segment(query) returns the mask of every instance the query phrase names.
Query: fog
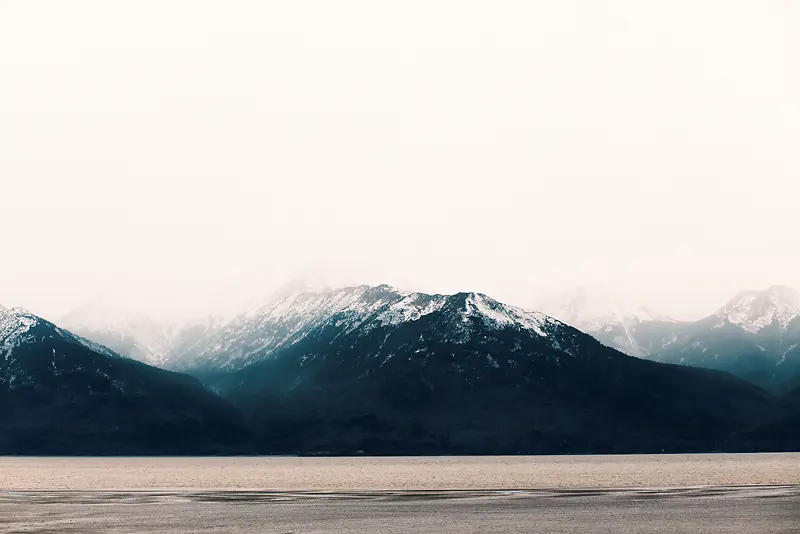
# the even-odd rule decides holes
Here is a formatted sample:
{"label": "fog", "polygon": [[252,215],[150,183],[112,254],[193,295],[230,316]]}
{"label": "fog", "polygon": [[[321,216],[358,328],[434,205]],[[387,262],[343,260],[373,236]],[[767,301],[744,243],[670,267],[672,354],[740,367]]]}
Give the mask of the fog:
{"label": "fog", "polygon": [[800,128],[800,3],[791,1],[559,2],[403,1],[184,2],[20,1],[0,2],[0,301],[55,318],[99,295],[159,315],[179,317],[209,312],[263,295],[293,276],[313,273],[340,283],[386,283],[432,292],[481,291],[517,305],[528,305],[542,291],[596,283],[626,291],[664,313],[688,319],[708,313],[741,290],[779,284],[800,286],[800,249],[797,235]]}

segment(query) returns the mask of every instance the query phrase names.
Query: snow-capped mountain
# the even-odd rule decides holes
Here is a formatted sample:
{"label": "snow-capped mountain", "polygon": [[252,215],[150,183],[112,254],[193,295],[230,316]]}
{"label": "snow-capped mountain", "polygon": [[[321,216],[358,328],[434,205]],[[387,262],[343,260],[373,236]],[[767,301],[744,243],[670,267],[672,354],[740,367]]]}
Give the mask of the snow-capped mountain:
{"label": "snow-capped mountain", "polygon": [[347,454],[361,451],[374,454],[499,453],[702,450],[771,418],[772,402],[767,394],[728,375],[659,364],[623,355],[581,332],[546,315],[509,306],[480,293],[441,295],[410,292],[384,285],[282,294],[230,322],[170,363],[198,377],[242,410],[259,438],[259,450],[278,453],[300,452]]}
{"label": "snow-capped mountain", "polygon": [[[555,318],[592,335],[605,344],[632,356],[646,356],[653,349],[650,339],[639,339],[639,330],[666,329],[677,322],[637,302],[632,297],[597,287],[584,286],[558,295],[543,298],[538,307]],[[643,329],[642,324],[648,324]]]}
{"label": "snow-capped mountain", "polygon": [[800,326],[800,324],[793,324],[800,316],[800,291],[786,286],[773,286],[763,291],[745,291],[739,294],[715,314],[719,321],[719,327],[728,324],[736,325],[749,332],[756,333],[766,328],[773,327],[784,333],[792,326]]}
{"label": "snow-capped mountain", "polygon": [[[77,334],[105,346],[122,355],[160,368],[173,368],[172,360],[196,351],[196,346],[201,344],[210,336],[242,313],[249,314],[263,306],[264,298],[253,295],[243,299],[236,299],[238,306],[230,302],[214,307],[214,313],[182,321],[158,319],[145,312],[132,310],[109,296],[95,298],[62,317],[58,322]],[[331,287],[320,277],[313,274],[296,277],[272,292],[269,302],[306,292],[328,291]]]}
{"label": "snow-capped mountain", "polygon": [[663,362],[725,370],[769,389],[780,389],[784,383],[791,383],[800,372],[800,292],[787,286],[773,286],[763,291],[743,291],[709,317],[696,321],[675,321],[636,303],[630,299],[592,288],[583,288],[557,298],[546,301],[545,310],[553,316],[590,334],[603,343],[627,354]]}
{"label": "snow-capped mountain", "polygon": [[[400,290],[387,285],[352,287],[334,290],[309,291],[307,286],[297,287],[298,291],[280,291],[267,303],[239,316],[203,340],[170,357],[169,366],[174,369],[237,370],[268,356],[278,350],[289,347],[329,327],[336,327],[343,337],[357,330],[368,332],[379,327],[391,329],[403,323],[417,320],[424,316],[448,308],[458,296],[431,295]],[[455,337],[469,335],[470,319],[477,318],[498,328],[512,326],[527,329],[545,337],[556,321],[541,314],[504,305],[484,295],[471,293],[464,297],[463,307],[451,333]]]}
{"label": "snow-capped mountain", "polygon": [[780,389],[784,383],[793,383],[800,374],[800,291],[784,286],[773,286],[763,291],[743,291],[711,316],[693,323],[684,323],[668,338],[661,349],[652,352],[652,358],[658,361],[718,369],[728,371],[762,386],[772,389]]}
{"label": "snow-capped mountain", "polygon": [[118,355],[22,310],[1,310],[0,328],[0,452],[202,451],[207,447],[236,447],[248,440],[240,416],[257,438],[256,451],[270,453],[389,454],[696,451],[716,449],[787,448],[786,435],[770,430],[794,413],[767,393],[727,374],[660,364],[626,356],[578,330],[544,314],[515,308],[479,293],[440,295],[405,291],[386,285],[332,289],[302,285],[276,291],[271,298],[228,321],[211,317],[174,335],[165,365],[188,371],[240,410],[236,411],[185,375],[160,370]]}
{"label": "snow-capped mountain", "polygon": [[44,326],[49,331],[50,337],[54,336],[64,342],[79,345],[84,348],[105,356],[113,357],[117,356],[114,352],[103,346],[59,328],[22,308],[6,308],[0,304],[0,360],[6,364],[2,367],[6,375],[0,375],[0,385],[5,381],[11,388],[24,382],[28,377],[13,374],[15,367],[19,362],[14,353],[16,349],[37,342],[38,331]]}

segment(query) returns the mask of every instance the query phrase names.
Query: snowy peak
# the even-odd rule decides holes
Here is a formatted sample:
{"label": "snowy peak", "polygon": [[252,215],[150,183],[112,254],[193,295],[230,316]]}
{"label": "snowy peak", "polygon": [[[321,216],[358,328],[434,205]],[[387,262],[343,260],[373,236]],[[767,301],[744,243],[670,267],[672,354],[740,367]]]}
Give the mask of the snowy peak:
{"label": "snowy peak", "polygon": [[62,329],[51,323],[21,308],[6,308],[0,305],[0,362],[9,362],[15,349],[25,344],[35,342],[41,337],[55,337],[69,343],[78,344],[97,353],[108,356],[117,356],[114,352],[103,346]]}
{"label": "snowy peak", "polygon": [[558,322],[542,314],[527,312],[521,309],[506,305],[479,293],[460,293],[453,295],[428,294],[403,290],[385,284],[376,286],[363,285],[319,292],[304,291],[279,298],[241,315],[212,334],[206,339],[182,351],[168,365],[176,370],[207,366],[227,370],[240,368],[308,338],[318,338],[324,331],[340,339],[349,336],[367,336],[382,328],[387,334],[404,325],[440,312],[440,318],[431,327],[439,337],[458,343],[464,342],[479,332],[508,330],[527,331],[539,337],[548,337],[548,333]]}
{"label": "snowy peak", "polygon": [[0,304],[0,341],[10,336],[22,334],[38,323],[38,317],[21,308],[6,308]]}
{"label": "snowy peak", "polygon": [[406,292],[387,285],[371,286],[364,285],[320,292],[305,291],[274,300],[235,320],[224,328],[230,332],[245,328],[261,330],[274,330],[280,334],[264,344],[279,346],[305,331],[333,320],[346,334],[367,323],[390,325],[417,319],[442,308],[446,297]]}
{"label": "snowy peak", "polygon": [[[441,310],[447,303],[447,297],[442,295],[429,295],[421,293],[407,293],[395,290],[400,298],[395,302],[391,304],[377,316],[377,321],[383,325],[393,325],[417,320],[422,317]],[[391,286],[380,286],[379,287],[388,288]]]}
{"label": "snowy peak", "polygon": [[336,315],[343,324],[350,323],[351,329],[359,326],[376,325],[389,326],[417,320],[424,316],[437,312],[448,306],[460,309],[462,318],[478,317],[489,326],[502,328],[514,325],[535,331],[542,336],[546,335],[541,327],[550,320],[545,315],[529,312],[503,304],[480,293],[461,293],[451,296],[404,291],[385,284],[375,286],[366,285],[322,292],[303,292],[264,306],[258,311],[258,316],[273,321],[290,321],[299,326],[332,319]]}
{"label": "snowy peak", "polygon": [[264,357],[278,349],[298,342],[314,331],[330,324],[347,334],[362,326],[369,318],[375,319],[380,312],[388,312],[383,320],[396,320],[405,313],[414,314],[413,310],[389,309],[409,294],[387,286],[359,286],[318,292],[306,291],[289,291],[276,293],[273,299],[244,313],[192,345],[181,349],[171,357],[168,366],[177,369],[185,369],[207,364],[217,368],[230,369],[243,367],[257,357]]}
{"label": "snowy peak", "polygon": [[8,360],[14,348],[32,339],[32,335],[29,331],[38,324],[39,318],[20,308],[6,308],[0,305],[0,360]]}
{"label": "snowy peak", "polygon": [[720,326],[727,323],[737,325],[743,329],[753,333],[758,332],[776,322],[782,331],[786,331],[791,323],[800,315],[800,292],[787,286],[773,286],[763,291],[745,291],[739,294],[715,315],[720,319]]}
{"label": "snowy peak", "polygon": [[397,302],[409,294],[385,285],[373,287],[369,286],[362,286],[350,287],[337,290],[311,291],[294,292],[286,295],[280,294],[273,300],[253,310],[250,315],[263,320],[282,321],[290,320],[302,323],[315,320],[330,318],[339,313],[368,314],[374,312],[382,306]]}
{"label": "snowy peak", "polygon": [[800,374],[800,293],[792,288],[781,286],[773,286],[761,291],[743,291],[712,315],[694,323],[687,323],[675,331],[673,339],[651,354],[656,361],[710,368],[729,372],[766,389],[778,391]]}
{"label": "snowy peak", "polygon": [[517,327],[535,332],[538,336],[547,337],[544,327],[549,324],[555,324],[554,320],[539,312],[530,312],[501,303],[481,293],[467,293],[464,298],[465,306],[465,317],[477,317],[483,320],[485,324],[496,328]]}

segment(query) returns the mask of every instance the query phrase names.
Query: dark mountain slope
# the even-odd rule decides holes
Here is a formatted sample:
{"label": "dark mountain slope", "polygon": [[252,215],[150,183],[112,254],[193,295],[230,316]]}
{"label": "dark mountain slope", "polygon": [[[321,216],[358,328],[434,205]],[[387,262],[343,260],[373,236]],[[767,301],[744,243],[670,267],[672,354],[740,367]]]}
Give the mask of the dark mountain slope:
{"label": "dark mountain slope", "polygon": [[210,393],[194,378],[154,368],[114,354],[102,347],[77,337],[40,318],[23,311],[0,308],[0,454],[202,454],[247,451],[249,436],[237,411],[224,400]]}
{"label": "dark mountain slope", "polygon": [[770,444],[769,450],[784,451],[796,451],[800,449],[800,388],[796,388],[785,394],[781,399],[781,415],[768,420],[749,433],[745,437],[754,449],[759,450],[766,443]]}
{"label": "dark mountain slope", "polygon": [[[401,292],[387,286],[352,288],[313,298],[324,305],[292,311],[292,302],[285,302],[225,328],[222,340],[211,340],[215,350],[200,358],[194,371],[240,408],[257,431],[262,451],[281,453],[387,454],[494,453],[665,452],[725,450],[747,450],[753,443],[742,435],[777,417],[777,400],[762,390],[725,373],[661,364],[632,358],[604,346],[591,337],[550,318],[509,307],[480,294],[428,295]],[[245,357],[248,364],[231,371],[231,364]],[[294,300],[307,303],[311,296]]]}

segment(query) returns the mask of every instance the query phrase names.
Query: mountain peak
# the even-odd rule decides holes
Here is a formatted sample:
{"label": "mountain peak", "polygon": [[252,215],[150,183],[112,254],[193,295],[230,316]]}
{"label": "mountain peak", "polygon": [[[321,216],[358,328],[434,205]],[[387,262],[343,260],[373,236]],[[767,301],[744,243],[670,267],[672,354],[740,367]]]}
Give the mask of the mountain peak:
{"label": "mountain peak", "polygon": [[6,308],[0,304],[0,359],[7,360],[16,346],[25,338],[29,330],[38,324],[38,318],[21,308]]}
{"label": "mountain peak", "polygon": [[549,323],[556,323],[553,319],[542,313],[526,311],[500,302],[482,293],[474,292],[463,292],[454,295],[449,298],[457,302],[464,319],[473,318],[480,319],[485,325],[496,329],[498,328],[517,327],[521,329],[532,331],[542,337],[548,337],[544,327]]}
{"label": "mountain peak", "polygon": [[38,318],[26,310],[18,307],[12,308],[6,308],[0,304],[0,340],[13,333],[21,329],[28,329],[36,324]]}
{"label": "mountain peak", "polygon": [[9,308],[2,305],[0,305],[0,316],[14,316],[29,315],[27,316],[33,315],[27,309],[20,307],[13,307]]}
{"label": "mountain peak", "polygon": [[539,337],[549,337],[558,322],[542,314],[527,311],[503,304],[481,293],[470,292],[446,295],[404,291],[387,284],[355,286],[321,292],[301,292],[286,296],[280,295],[249,313],[241,315],[215,332],[202,348],[195,347],[176,356],[170,367],[181,369],[208,366],[227,369],[242,368],[250,363],[269,356],[279,350],[293,346],[307,338],[318,339],[322,332],[336,331],[336,338],[369,336],[378,331],[389,333],[421,319],[439,313],[431,328],[436,334],[455,343],[459,343],[483,332],[496,332],[508,330],[527,331]]}
{"label": "mountain peak", "polygon": [[790,324],[800,315],[800,292],[788,286],[775,285],[761,291],[751,290],[741,292],[716,314],[722,320],[722,324],[728,323],[737,325],[750,332],[757,332],[777,321],[781,330],[786,330]]}

